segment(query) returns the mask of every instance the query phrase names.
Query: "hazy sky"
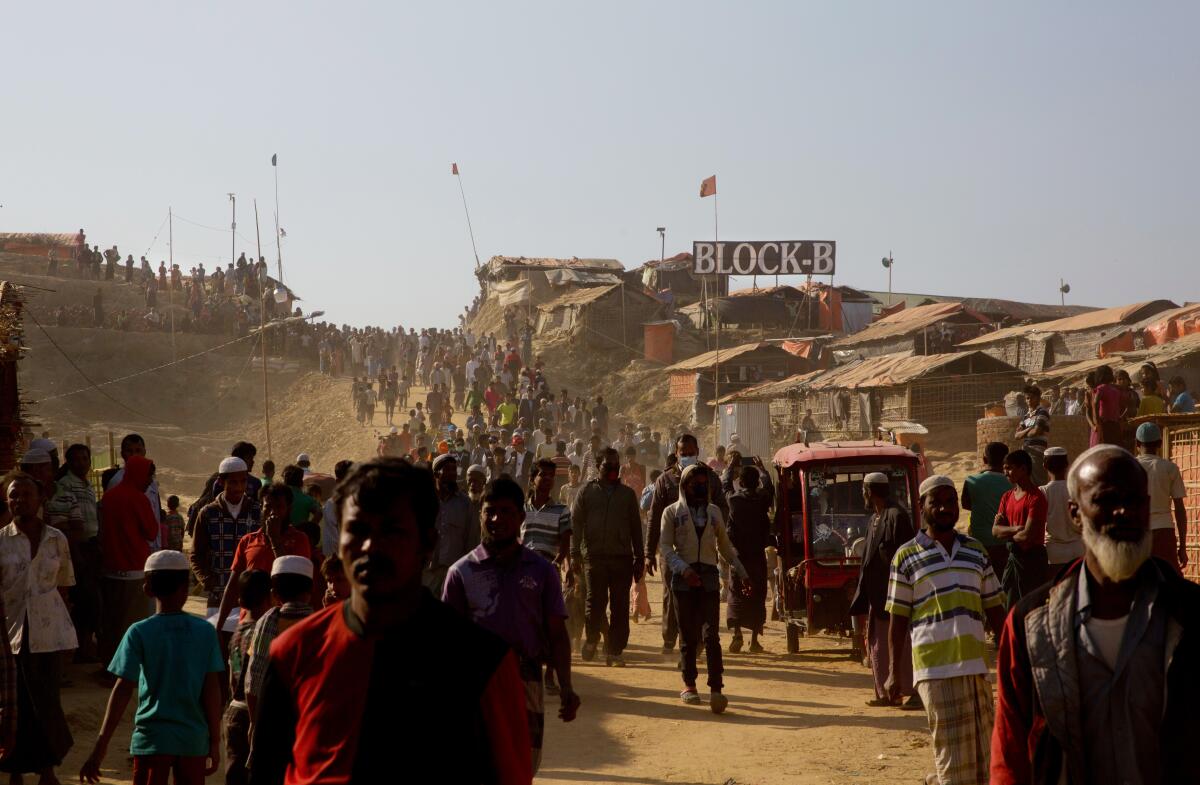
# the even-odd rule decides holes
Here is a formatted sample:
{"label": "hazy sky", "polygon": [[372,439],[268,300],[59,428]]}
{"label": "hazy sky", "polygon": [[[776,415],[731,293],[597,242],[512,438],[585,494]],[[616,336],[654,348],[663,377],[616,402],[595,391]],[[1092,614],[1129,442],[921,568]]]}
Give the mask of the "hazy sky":
{"label": "hazy sky", "polygon": [[[713,200],[697,198],[700,179],[718,174],[721,239],[835,239],[840,282],[867,288],[887,287],[880,256],[895,253],[895,290],[1055,301],[1060,274],[1073,286],[1068,302],[1107,305],[1155,297],[1200,299],[1197,240],[1200,104],[1200,6],[1190,3],[838,3],[760,2],[361,3],[357,2],[7,3],[0,59],[0,231],[73,231],[83,226],[94,241],[140,255],[150,246],[171,205],[179,216],[223,231],[175,222],[176,261],[230,261],[228,191],[238,194],[239,250],[254,251],[253,197],[258,197],[265,244],[272,238],[272,153],[278,153],[285,280],[332,319],[358,324],[449,325],[476,290],[472,253],[451,161],[461,166],[481,259],[495,255],[616,257],[630,268],[660,254],[656,226],[666,225],[668,256],[713,235]],[[155,264],[167,255],[165,228],[149,253]]]}

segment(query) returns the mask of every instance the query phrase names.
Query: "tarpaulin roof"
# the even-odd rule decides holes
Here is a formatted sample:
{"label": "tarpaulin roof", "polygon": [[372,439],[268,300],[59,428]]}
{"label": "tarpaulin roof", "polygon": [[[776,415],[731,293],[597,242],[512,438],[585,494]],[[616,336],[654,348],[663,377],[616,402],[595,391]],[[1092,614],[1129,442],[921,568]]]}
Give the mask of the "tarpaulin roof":
{"label": "tarpaulin roof", "polygon": [[990,316],[1004,315],[1016,321],[1041,321],[1064,318],[1097,310],[1095,307],[1076,305],[1035,304],[996,298],[976,298],[927,294],[864,290],[866,294],[871,295],[882,304],[902,304],[909,308],[932,303],[959,302],[969,309]]}
{"label": "tarpaulin roof", "polygon": [[518,267],[531,270],[548,270],[565,268],[584,270],[621,272],[625,269],[617,259],[583,258],[574,257],[566,259],[558,258],[549,258],[494,256],[488,261],[484,267],[489,273],[495,273],[506,267]]}
{"label": "tarpaulin roof", "polygon": [[[539,310],[550,311],[569,306],[583,305],[597,301],[620,287],[620,283],[611,285],[597,286],[573,290],[538,306]],[[636,298],[645,301],[658,302],[656,298],[637,288],[626,286],[625,297],[632,299]]]}
{"label": "tarpaulin roof", "polygon": [[664,259],[656,259],[645,262],[642,266],[648,268],[669,271],[673,271],[686,269],[688,270],[692,269],[693,263],[693,257],[691,253],[683,252]]}
{"label": "tarpaulin roof", "polygon": [[904,309],[889,315],[869,325],[865,329],[836,341],[831,345],[835,348],[858,345],[874,341],[906,336],[920,331],[943,321],[987,323],[985,318],[967,309],[960,303],[934,303],[932,304]]}
{"label": "tarpaulin roof", "polygon": [[1166,310],[1176,308],[1176,304],[1168,300],[1153,300],[1094,311],[1048,322],[1009,327],[963,342],[958,346],[978,346],[1038,332],[1059,333],[1097,329],[1135,322]]}
{"label": "tarpaulin roof", "polygon": [[566,268],[562,269],[545,270],[545,275],[550,285],[559,286],[571,284],[581,285],[612,284],[621,282],[620,276],[614,273],[590,271]]}
{"label": "tarpaulin roof", "polygon": [[802,290],[796,287],[788,285],[775,286],[743,289],[732,291],[727,296],[731,297],[761,296],[775,298],[792,298],[798,300],[803,299],[807,296]]}
{"label": "tarpaulin roof", "polygon": [[782,397],[799,390],[860,389],[896,386],[906,384],[944,369],[952,372],[969,373],[999,373],[1010,372],[1018,376],[1022,371],[979,351],[929,355],[914,355],[908,352],[897,353],[868,358],[828,370],[811,372],[747,389],[723,398],[721,402],[740,400],[761,400]]}
{"label": "tarpaulin roof", "polygon": [[783,357],[792,356],[777,343],[762,341],[758,341],[737,346],[710,351],[679,362],[664,369],[668,372],[697,371],[712,367],[717,364],[718,360],[723,363],[728,362],[742,355],[762,349],[771,349],[779,353]]}

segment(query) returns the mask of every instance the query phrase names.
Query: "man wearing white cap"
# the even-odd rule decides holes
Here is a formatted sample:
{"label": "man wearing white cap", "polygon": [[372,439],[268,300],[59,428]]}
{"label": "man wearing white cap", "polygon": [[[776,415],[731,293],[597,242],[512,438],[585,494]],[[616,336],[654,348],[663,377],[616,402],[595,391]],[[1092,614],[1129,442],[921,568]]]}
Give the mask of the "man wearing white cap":
{"label": "man wearing white cap", "polygon": [[896,671],[900,695],[909,697],[904,708],[920,709],[920,704],[913,691],[911,649],[906,638],[895,660],[890,659],[888,648],[890,619],[885,609],[887,597],[889,569],[893,558],[901,545],[911,540],[916,535],[909,515],[894,502],[888,476],[880,471],[865,475],[863,482],[864,499],[872,514],[866,538],[857,587],[850,609],[851,616],[868,615],[866,639],[875,686],[875,698],[867,703],[871,706],[893,705],[885,685],[892,672]]}
{"label": "man wearing white cap", "polygon": [[[989,776],[989,755],[993,716],[992,690],[987,677],[983,618],[999,633],[1005,621],[1003,596],[984,547],[976,540],[955,530],[959,515],[958,497],[953,480],[944,475],[933,475],[921,483],[919,491],[924,529],[900,547],[892,561],[886,610],[891,616],[889,661],[895,662],[911,633],[912,661],[917,691],[925,708],[933,742],[936,773],[927,774],[926,783],[937,785],[987,785]],[[894,668],[887,682],[888,697],[894,701],[899,697],[900,683]]]}
{"label": "man wearing white cap", "polygon": [[237,544],[244,535],[260,527],[260,509],[258,504],[246,494],[249,471],[246,463],[239,457],[229,457],[222,460],[218,468],[218,475],[222,485],[222,491],[198,513],[192,537],[191,563],[198,581],[207,593],[207,615],[211,616],[219,607],[230,575]]}
{"label": "man wearing white cap", "polygon": [[1041,486],[1041,490],[1047,500],[1046,547],[1050,575],[1055,575],[1063,566],[1083,557],[1084,545],[1079,533],[1072,524],[1069,509],[1069,495],[1066,478],[1070,463],[1068,452],[1063,446],[1048,447],[1044,453],[1044,466],[1051,479],[1047,484]]}
{"label": "man wearing white cap", "polygon": [[306,453],[300,453],[297,457],[295,463],[298,466],[302,469],[305,476],[311,474],[311,457]]}
{"label": "man wearing white cap", "polygon": [[246,670],[245,687],[250,716],[254,717],[269,659],[270,644],[276,637],[301,620],[312,614],[311,596],[313,587],[313,562],[304,556],[287,555],[276,557],[271,570],[272,597],[277,604],[257,621],[248,644],[249,655]]}
{"label": "man wearing white cap", "polygon": [[35,479],[39,487],[44,522],[62,532],[67,538],[73,549],[82,541],[85,521],[82,509],[75,494],[67,488],[59,487],[54,478],[58,462],[45,447],[45,443],[53,444],[47,439],[37,439],[31,444],[43,446],[33,446],[20,457],[18,464],[20,469]]}

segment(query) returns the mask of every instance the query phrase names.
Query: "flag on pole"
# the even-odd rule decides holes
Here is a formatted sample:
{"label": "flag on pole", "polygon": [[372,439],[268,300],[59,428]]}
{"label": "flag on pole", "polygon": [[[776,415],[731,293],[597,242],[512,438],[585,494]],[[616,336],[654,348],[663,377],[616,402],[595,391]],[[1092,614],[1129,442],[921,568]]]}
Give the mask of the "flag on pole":
{"label": "flag on pole", "polygon": [[273,154],[271,160],[272,167],[277,165],[277,154]]}
{"label": "flag on pole", "polygon": [[457,163],[452,163],[452,175],[456,175],[455,176],[459,175],[459,172],[458,168]]}
{"label": "flag on pole", "polygon": [[712,175],[702,181],[700,189],[700,197],[703,198],[717,194],[716,175]]}

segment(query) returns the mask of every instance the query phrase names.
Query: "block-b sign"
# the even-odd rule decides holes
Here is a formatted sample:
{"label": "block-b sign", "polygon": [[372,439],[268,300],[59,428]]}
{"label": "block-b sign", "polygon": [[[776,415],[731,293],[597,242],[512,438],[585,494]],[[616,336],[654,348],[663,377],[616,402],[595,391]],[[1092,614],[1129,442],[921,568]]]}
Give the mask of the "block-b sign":
{"label": "block-b sign", "polygon": [[832,241],[776,241],[730,242],[697,241],[693,243],[694,273],[704,275],[831,275],[835,273],[836,242]]}

